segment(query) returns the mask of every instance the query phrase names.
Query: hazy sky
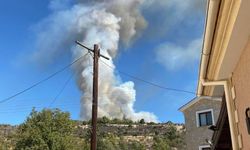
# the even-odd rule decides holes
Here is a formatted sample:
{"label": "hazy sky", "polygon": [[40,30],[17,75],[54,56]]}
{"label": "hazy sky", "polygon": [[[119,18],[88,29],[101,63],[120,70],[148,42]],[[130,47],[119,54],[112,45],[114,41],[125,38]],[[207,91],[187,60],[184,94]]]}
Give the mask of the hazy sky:
{"label": "hazy sky", "polygon": [[[137,33],[135,37],[128,43],[120,41],[118,54],[114,61],[117,70],[127,73],[148,81],[167,87],[181,89],[195,92],[197,83],[200,53],[201,49],[205,16],[205,0],[144,0],[138,10],[144,19],[144,26]],[[66,11],[80,1],[66,0],[44,0],[40,1],[28,0],[24,1],[16,0],[10,0],[6,1],[0,1],[0,71],[0,100],[4,99],[28,87],[34,83],[39,81],[68,64],[72,61],[72,54],[67,50],[75,45],[73,41],[81,39],[71,39],[59,48],[63,50],[55,54],[50,51],[43,50],[38,43],[40,36],[47,32],[50,24],[49,18],[53,17],[57,12]],[[82,94],[78,89],[75,78],[73,77],[59,96],[58,94],[74,71],[70,68],[32,89],[4,103],[0,103],[0,123],[18,124],[23,122],[33,107],[40,109],[50,106],[51,102],[58,97],[51,107],[56,107],[70,112],[73,119],[79,119],[80,109],[80,98]],[[141,111],[150,112],[156,115],[160,121],[184,122],[184,117],[177,109],[196,96],[186,93],[180,93],[159,88],[116,72],[122,82],[133,81],[136,92],[136,100],[133,108],[137,112]],[[49,39],[51,45],[58,44],[58,38],[53,38],[53,33],[46,33],[47,40],[44,47],[50,50],[47,43]],[[67,37],[67,32],[63,30],[63,23],[56,28],[62,36]],[[42,51],[42,57],[37,58],[32,54]],[[82,1],[82,5],[88,4],[84,1]],[[53,58],[52,55],[58,55]]]}

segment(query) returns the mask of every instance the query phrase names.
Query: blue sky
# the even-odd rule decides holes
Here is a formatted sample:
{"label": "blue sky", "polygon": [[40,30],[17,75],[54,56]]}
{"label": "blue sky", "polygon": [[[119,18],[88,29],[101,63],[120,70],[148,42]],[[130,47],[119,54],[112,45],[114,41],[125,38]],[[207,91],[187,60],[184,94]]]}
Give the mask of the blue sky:
{"label": "blue sky", "polygon": [[[205,1],[195,0],[189,0],[185,2],[178,0],[165,0],[161,1],[153,0],[148,0],[140,8],[141,13],[147,22],[147,26],[127,47],[120,43],[118,56],[114,60],[117,69],[151,82],[167,87],[176,88],[195,92],[196,88],[198,74],[200,50],[204,25],[205,7]],[[55,62],[45,66],[35,62],[27,61],[32,53],[36,51],[37,25],[51,14],[52,10],[48,7],[51,2],[50,0],[37,1],[28,0],[24,2],[16,0],[0,1],[0,53],[0,76],[0,100],[4,99],[24,89],[54,72],[58,70],[72,61],[72,56],[68,53],[61,55]],[[53,78],[5,103],[0,103],[0,123],[17,124],[23,122],[33,107],[40,109],[48,107],[59,92],[72,73],[72,69],[69,69],[59,74]],[[182,113],[177,109],[196,95],[165,90],[128,77],[121,74],[120,75],[122,81],[132,81],[135,83],[136,99],[134,106],[135,111],[145,111],[154,113],[161,121],[185,122]],[[79,119],[81,93],[77,88],[75,79],[72,78],[56,101],[52,106],[70,112],[73,119]],[[74,45],[74,40],[71,45]]]}

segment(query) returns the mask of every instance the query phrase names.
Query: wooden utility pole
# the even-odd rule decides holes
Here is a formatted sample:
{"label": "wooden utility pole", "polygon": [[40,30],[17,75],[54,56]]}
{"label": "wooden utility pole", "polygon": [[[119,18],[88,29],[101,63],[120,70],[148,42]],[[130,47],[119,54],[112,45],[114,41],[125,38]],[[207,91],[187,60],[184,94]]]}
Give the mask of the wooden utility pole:
{"label": "wooden utility pole", "polygon": [[102,57],[108,60],[109,60],[109,58],[101,54],[100,55],[100,50],[97,44],[94,45],[94,50],[91,49],[87,47],[80,43],[81,42],[76,41],[77,44],[85,48],[89,51],[93,52],[94,53],[93,68],[93,88],[92,111],[92,126],[91,143],[91,150],[96,150],[97,146],[97,137],[96,133],[97,129],[97,123],[98,105],[98,63],[99,57]]}
{"label": "wooden utility pole", "polygon": [[94,47],[93,70],[93,88],[92,111],[92,126],[91,143],[91,150],[96,150],[97,145],[96,132],[97,128],[97,124],[98,104],[98,61],[100,53],[100,51],[98,47],[99,46],[95,44]]}

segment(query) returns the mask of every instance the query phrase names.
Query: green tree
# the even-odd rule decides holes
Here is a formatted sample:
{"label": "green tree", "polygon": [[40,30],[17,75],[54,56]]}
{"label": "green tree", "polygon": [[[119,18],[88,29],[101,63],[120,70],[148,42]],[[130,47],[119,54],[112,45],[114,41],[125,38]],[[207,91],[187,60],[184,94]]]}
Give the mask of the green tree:
{"label": "green tree", "polygon": [[35,109],[33,109],[30,115],[24,123],[19,126],[17,133],[17,140],[15,148],[17,150],[22,149],[51,150],[62,150],[77,149],[77,144],[75,139],[74,141],[73,130],[74,128],[73,123],[70,119],[70,114],[66,112],[62,112],[58,109],[51,110],[49,109],[44,109],[40,112],[35,111]]}
{"label": "green tree", "polygon": [[116,136],[112,134],[106,134],[106,135],[102,137],[97,140],[97,150],[117,150],[121,149],[119,147],[119,137]]}
{"label": "green tree", "polygon": [[181,132],[177,131],[177,128],[173,125],[175,124],[169,124],[169,127],[165,135],[163,136],[169,140],[169,144],[171,147],[175,147],[179,149],[184,149],[185,145],[183,132]]}
{"label": "green tree", "polygon": [[109,133],[111,134],[106,134],[105,136],[98,138],[97,143],[97,150],[144,150],[146,149],[145,146],[140,143],[136,141],[128,142],[123,139],[123,137],[120,137],[116,135]]}
{"label": "green tree", "polygon": [[145,146],[142,144],[136,141],[133,141],[133,142],[129,144],[129,150],[131,149],[132,150],[146,150]]}
{"label": "green tree", "polygon": [[105,116],[101,117],[103,118],[98,118],[97,123],[104,124],[109,124],[111,122],[110,119]]}
{"label": "green tree", "polygon": [[167,139],[156,137],[154,139],[153,149],[156,150],[170,150],[170,147],[168,143]]}
{"label": "green tree", "polygon": [[170,148],[185,149],[185,145],[183,135],[184,133],[177,131],[177,130],[173,123],[168,123],[169,126],[166,133],[162,135],[157,135],[154,137],[154,141],[153,148],[155,150],[169,150]]}
{"label": "green tree", "polygon": [[141,124],[145,124],[145,121],[146,120],[142,119],[138,122]]}

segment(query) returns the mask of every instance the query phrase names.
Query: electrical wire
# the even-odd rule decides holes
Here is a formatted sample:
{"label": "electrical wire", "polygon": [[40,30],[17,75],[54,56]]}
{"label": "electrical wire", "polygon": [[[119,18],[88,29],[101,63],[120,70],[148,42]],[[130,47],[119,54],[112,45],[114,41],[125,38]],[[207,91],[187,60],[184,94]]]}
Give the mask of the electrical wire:
{"label": "electrical wire", "polygon": [[48,107],[50,108],[57,100],[60,95],[61,95],[68,84],[70,80],[71,80],[74,75],[75,74],[71,74],[64,84],[60,91],[58,93],[55,97],[53,101],[52,100]]}
{"label": "electrical wire", "polygon": [[[74,75],[75,74],[71,74],[70,76],[66,81],[61,89],[55,97],[53,101],[50,103],[49,108],[55,103],[60,95],[61,95],[68,84],[70,80],[71,80]],[[87,54],[88,55],[93,58],[93,56],[90,51],[89,49],[88,52],[88,53],[84,55],[84,58]],[[89,66],[91,66],[90,60],[90,58],[88,62]]]}
{"label": "electrical wire", "polygon": [[[57,71],[40,81],[21,91],[11,96],[0,101],[0,103],[3,103],[10,100],[19,95],[25,92],[30,90],[31,89],[48,80],[53,77],[62,72],[74,64],[85,56],[85,55],[78,58],[69,64]],[[179,89],[171,88],[162,86],[157,84],[143,79],[136,76],[132,75],[120,70],[116,69],[119,73],[123,74],[124,75],[134,79],[148,84],[149,85],[157,87],[165,90],[179,92],[187,93],[192,94],[196,94],[195,92]],[[73,74],[72,74],[65,83],[62,88],[55,97],[53,101],[50,103],[49,107],[50,107],[54,104],[57,99],[62,93],[73,76]],[[101,62],[108,67],[112,69],[115,69],[115,68],[111,66],[105,62],[100,59]],[[88,54],[91,54],[89,51]]]}
{"label": "electrical wire", "polygon": [[[31,107],[23,107],[18,109],[14,108],[16,109],[9,109],[5,111],[6,110],[2,110],[1,109],[0,114],[3,113],[13,113],[26,112],[31,110],[32,108],[41,109],[45,108],[46,110],[46,107],[44,106],[35,106],[37,107],[33,106],[29,106]],[[68,103],[70,104],[66,104],[56,105],[56,107],[62,107],[75,106],[79,106],[79,104],[77,103]]]}
{"label": "electrical wire", "polygon": [[[149,85],[157,87],[165,90],[179,92],[191,94],[197,94],[194,92],[185,90],[173,88],[165,87],[161,85],[159,85],[157,84],[143,79],[132,75],[125,72],[121,71],[117,69],[116,70],[120,73],[124,75],[139,81],[149,84]],[[100,59],[101,62],[105,65],[112,69],[115,69],[115,68],[111,66],[105,62]]]}
{"label": "electrical wire", "polygon": [[43,79],[37,82],[25,89],[15,94],[14,94],[11,96],[0,101],[0,103],[3,103],[8,101],[21,94],[32,89],[33,88],[48,80],[53,77],[62,72],[73,65],[74,64],[78,61],[84,57],[85,56],[82,56],[78,58],[72,62],[65,66],[59,70],[50,75]]}
{"label": "electrical wire", "polygon": [[[32,107],[39,108],[48,108],[48,107],[42,104],[38,104],[37,106],[37,104],[33,105],[32,104],[30,105],[24,105],[20,106],[22,105],[16,106],[11,106],[10,108],[4,107],[3,109],[2,107],[0,111],[7,110],[7,111],[11,110],[16,111],[20,110],[34,108]],[[63,106],[74,105],[78,105],[80,104],[75,101],[71,102],[65,102],[57,104],[52,105],[55,107]]]}

